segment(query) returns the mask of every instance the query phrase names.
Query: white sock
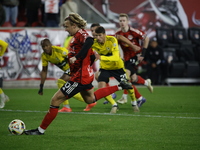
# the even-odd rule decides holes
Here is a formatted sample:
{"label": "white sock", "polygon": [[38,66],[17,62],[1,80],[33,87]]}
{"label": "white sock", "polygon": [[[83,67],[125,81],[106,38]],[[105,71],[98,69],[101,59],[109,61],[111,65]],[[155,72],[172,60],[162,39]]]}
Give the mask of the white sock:
{"label": "white sock", "polygon": [[143,97],[141,96],[136,100],[142,100]]}
{"label": "white sock", "polygon": [[118,90],[122,90],[122,87],[118,86]]}
{"label": "white sock", "polygon": [[38,129],[40,133],[44,133],[46,131],[39,126]]}
{"label": "white sock", "polygon": [[3,93],[1,94],[0,95],[3,99],[5,96],[5,94]]}
{"label": "white sock", "polygon": [[148,86],[148,83],[146,79],[144,85],[147,86]]}
{"label": "white sock", "polygon": [[112,107],[117,106],[118,106],[117,103],[114,103],[112,106]]}
{"label": "white sock", "polygon": [[63,105],[64,107],[69,108],[71,107],[68,105]]}
{"label": "white sock", "polygon": [[133,105],[137,105],[137,101],[131,101],[132,106]]}

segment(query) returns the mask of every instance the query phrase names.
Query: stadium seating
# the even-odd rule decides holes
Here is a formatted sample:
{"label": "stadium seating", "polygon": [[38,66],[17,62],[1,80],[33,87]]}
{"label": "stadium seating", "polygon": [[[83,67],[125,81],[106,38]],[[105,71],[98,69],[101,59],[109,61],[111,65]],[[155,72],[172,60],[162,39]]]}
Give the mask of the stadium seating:
{"label": "stadium seating", "polygon": [[174,48],[163,48],[164,59],[165,59],[168,64],[168,77],[184,77],[185,71],[186,67],[185,69],[185,64],[184,62],[180,62],[179,59],[176,54],[176,49]]}
{"label": "stadium seating", "polygon": [[188,38],[192,41],[194,54],[195,56],[195,60],[199,62],[200,64],[200,28],[194,27],[190,27],[192,28],[188,28]]}
{"label": "stadium seating", "polygon": [[188,28],[188,38],[195,44],[196,44],[200,45],[200,28],[195,27],[192,27]]}
{"label": "stadium seating", "polygon": [[198,62],[194,61],[190,62],[187,62],[186,65],[186,77],[191,78],[200,78],[200,67]]}
{"label": "stadium seating", "polygon": [[200,28],[187,28],[189,29],[182,28],[178,27],[180,28],[157,28],[156,31],[156,36],[158,43],[163,49],[164,58],[167,63],[168,63],[168,68],[167,66],[168,73],[166,81],[167,84],[176,83],[199,83],[200,81]]}
{"label": "stadium seating", "polygon": [[159,46],[164,47],[169,47],[169,43],[173,42],[172,41],[172,34],[171,29],[167,28],[156,28],[156,35],[157,41],[159,44]]}

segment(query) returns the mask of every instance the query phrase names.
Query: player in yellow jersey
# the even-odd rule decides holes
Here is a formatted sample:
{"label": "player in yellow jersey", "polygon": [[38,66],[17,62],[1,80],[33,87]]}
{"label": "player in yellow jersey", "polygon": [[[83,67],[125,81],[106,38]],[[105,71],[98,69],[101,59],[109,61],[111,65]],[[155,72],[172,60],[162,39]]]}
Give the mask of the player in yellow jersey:
{"label": "player in yellow jersey", "polygon": [[[9,97],[5,94],[4,93],[2,89],[2,84],[0,84],[1,85],[0,90],[0,108],[4,108],[6,102],[9,101]],[[2,57],[4,54],[8,46],[8,45],[9,44],[4,41],[0,40],[0,59],[1,61]],[[3,82],[2,75],[0,78],[1,81],[0,82]]]}
{"label": "player in yellow jersey", "polygon": [[[63,47],[53,46],[50,41],[49,39],[45,39],[41,41],[41,45],[44,52],[43,52],[41,57],[42,61],[42,66],[41,77],[40,88],[38,92],[38,94],[43,95],[43,88],[47,75],[48,66],[48,62],[49,62],[55,65],[65,72],[63,74],[59,79],[58,78],[57,85],[59,89],[67,82],[65,81],[69,81],[70,77],[70,72],[69,65],[67,61],[68,51],[67,49]],[[64,107],[58,112],[71,112],[72,110],[69,105],[69,104],[68,100],[63,103]],[[79,92],[78,94],[77,94],[73,96],[74,98],[83,102],[85,102]],[[89,104],[89,105],[93,105],[89,107],[91,108],[97,103]]]}
{"label": "player in yellow jersey", "polygon": [[[117,40],[115,37],[111,36],[107,36],[105,33],[105,29],[101,26],[100,26],[95,29],[95,36],[94,43],[92,46],[93,50],[97,51],[96,58],[100,60],[100,67],[98,79],[98,88],[106,87],[106,83],[108,83],[110,77],[114,77],[118,82],[125,80],[127,81],[129,79],[127,79],[123,61],[120,56],[120,54]],[[138,112],[139,110],[133,89],[129,89],[128,91],[132,101],[132,104],[134,112]],[[118,108],[116,103],[112,105],[111,113],[116,113],[116,112]],[[104,98],[108,99],[112,98],[112,96],[110,95]]]}

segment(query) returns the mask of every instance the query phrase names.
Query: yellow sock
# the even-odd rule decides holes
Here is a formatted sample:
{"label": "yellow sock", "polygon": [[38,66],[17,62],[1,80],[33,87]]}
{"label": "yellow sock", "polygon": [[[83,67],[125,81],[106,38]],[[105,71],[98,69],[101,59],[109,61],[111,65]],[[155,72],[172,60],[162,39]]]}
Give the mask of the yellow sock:
{"label": "yellow sock", "polygon": [[[57,81],[57,85],[59,89],[67,82],[62,79],[58,79]],[[63,103],[63,105],[69,105],[69,101],[67,100],[66,99]]]}
{"label": "yellow sock", "polygon": [[131,97],[131,101],[136,101],[136,99],[134,89],[129,89],[127,90],[130,97]]}
{"label": "yellow sock", "polygon": [[115,101],[112,97],[111,95],[107,96],[104,98],[111,103],[113,105],[117,105]]}
{"label": "yellow sock", "polygon": [[72,97],[82,102],[85,102],[80,93],[78,93]]}
{"label": "yellow sock", "polygon": [[0,94],[4,93],[3,92],[3,91],[0,87]]}
{"label": "yellow sock", "polygon": [[67,100],[66,99],[63,103],[63,105],[69,105],[69,101]]}

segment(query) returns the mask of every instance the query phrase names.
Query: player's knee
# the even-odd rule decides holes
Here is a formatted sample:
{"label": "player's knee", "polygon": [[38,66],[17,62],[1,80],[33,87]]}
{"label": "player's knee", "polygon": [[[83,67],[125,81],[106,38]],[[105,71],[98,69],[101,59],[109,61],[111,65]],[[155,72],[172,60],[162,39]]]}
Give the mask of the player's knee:
{"label": "player's knee", "polygon": [[62,103],[67,99],[61,92],[62,91],[58,91],[52,98],[51,101],[51,105],[56,106],[58,106]]}
{"label": "player's knee", "polygon": [[131,76],[132,82],[137,82],[137,76],[136,75],[133,75]]}
{"label": "player's knee", "polygon": [[91,104],[95,102],[95,97],[91,97],[83,100],[88,104]]}

